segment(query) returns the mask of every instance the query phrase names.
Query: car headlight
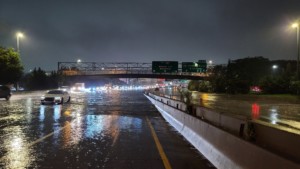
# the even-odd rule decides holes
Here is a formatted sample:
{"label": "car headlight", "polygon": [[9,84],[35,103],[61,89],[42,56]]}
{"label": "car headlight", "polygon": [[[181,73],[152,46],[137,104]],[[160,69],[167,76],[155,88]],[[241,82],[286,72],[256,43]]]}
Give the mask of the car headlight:
{"label": "car headlight", "polygon": [[55,100],[61,100],[61,97],[55,97]]}
{"label": "car headlight", "polygon": [[43,96],[42,95],[41,100],[44,100],[45,98],[45,96]]}

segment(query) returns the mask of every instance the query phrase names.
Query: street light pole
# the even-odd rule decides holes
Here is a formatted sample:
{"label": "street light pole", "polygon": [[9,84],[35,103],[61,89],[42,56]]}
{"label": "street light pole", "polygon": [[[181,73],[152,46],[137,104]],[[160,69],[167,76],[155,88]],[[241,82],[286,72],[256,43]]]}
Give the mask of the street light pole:
{"label": "street light pole", "polygon": [[297,38],[297,66],[296,79],[299,80],[299,51],[300,53],[299,48],[299,27],[298,23],[295,23],[291,26],[294,28],[296,28],[297,36],[296,34]]}
{"label": "street light pole", "polygon": [[17,36],[17,52],[19,52],[19,36]]}
{"label": "street light pole", "polygon": [[24,35],[20,32],[19,32],[16,34],[17,38],[17,52],[20,53],[20,38],[23,38]]}
{"label": "street light pole", "polygon": [[299,28],[298,23],[296,28],[297,30],[297,70],[296,77],[297,75],[297,80],[299,80]]}
{"label": "street light pole", "polygon": [[[20,56],[20,38],[23,38],[24,35],[20,32],[18,32],[16,33],[17,39],[17,51],[19,54]],[[16,89],[18,92],[19,86],[18,81],[16,85]]]}

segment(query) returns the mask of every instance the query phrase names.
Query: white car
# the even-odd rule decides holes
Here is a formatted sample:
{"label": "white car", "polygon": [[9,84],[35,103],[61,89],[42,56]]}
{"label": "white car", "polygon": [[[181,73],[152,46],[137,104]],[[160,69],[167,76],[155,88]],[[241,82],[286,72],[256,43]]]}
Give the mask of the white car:
{"label": "white car", "polygon": [[53,104],[63,104],[65,102],[70,102],[71,98],[68,92],[63,90],[51,90],[46,93],[46,94],[41,97],[41,104],[48,104],[46,103]]}

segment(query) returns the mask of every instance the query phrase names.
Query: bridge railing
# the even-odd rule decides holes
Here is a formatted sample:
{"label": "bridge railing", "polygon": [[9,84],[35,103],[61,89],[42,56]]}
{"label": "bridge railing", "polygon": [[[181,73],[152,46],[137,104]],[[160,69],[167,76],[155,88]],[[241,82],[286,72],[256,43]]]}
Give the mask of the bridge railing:
{"label": "bridge railing", "polygon": [[58,70],[75,70],[88,71],[107,70],[113,70],[117,69],[120,70],[139,69],[151,69],[152,65],[151,63],[138,63],[132,62],[114,63],[106,63],[88,62],[58,62]]}
{"label": "bridge railing", "polygon": [[58,62],[58,71],[59,71],[68,76],[81,75],[93,75],[114,74],[151,74],[172,75],[181,75],[198,76],[205,77],[209,75],[206,73],[198,73],[186,72],[182,72],[181,65],[180,63],[179,65],[178,72],[170,73],[153,73],[152,70],[152,64],[150,63],[137,63],[133,62],[123,63],[106,63],[86,62]]}

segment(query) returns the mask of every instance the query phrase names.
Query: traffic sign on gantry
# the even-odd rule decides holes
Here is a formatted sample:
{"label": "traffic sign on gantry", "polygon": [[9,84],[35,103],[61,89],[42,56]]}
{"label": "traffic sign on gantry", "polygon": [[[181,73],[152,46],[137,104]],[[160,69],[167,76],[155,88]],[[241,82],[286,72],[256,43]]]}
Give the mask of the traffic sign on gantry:
{"label": "traffic sign on gantry", "polygon": [[205,73],[207,69],[207,65],[206,60],[200,60],[197,62],[182,62],[182,72],[186,72],[199,73]]}
{"label": "traffic sign on gantry", "polygon": [[178,61],[152,61],[152,73],[177,73],[178,71]]}

